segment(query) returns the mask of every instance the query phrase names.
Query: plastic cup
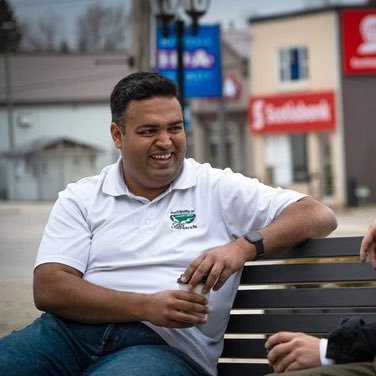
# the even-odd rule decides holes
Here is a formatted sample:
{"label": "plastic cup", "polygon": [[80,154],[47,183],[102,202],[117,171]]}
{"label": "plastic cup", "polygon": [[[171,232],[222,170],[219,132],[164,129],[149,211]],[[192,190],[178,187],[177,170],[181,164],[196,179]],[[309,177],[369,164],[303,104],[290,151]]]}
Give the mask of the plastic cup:
{"label": "plastic cup", "polygon": [[[205,294],[202,293],[202,290],[204,286],[204,282],[200,283],[192,290],[188,290],[188,284],[186,283],[181,282],[179,277],[179,279],[177,281],[179,288],[179,290],[188,291],[193,292],[202,296],[209,300],[210,292],[209,292]],[[207,314],[198,313],[196,312],[192,312],[193,315],[207,319]]]}

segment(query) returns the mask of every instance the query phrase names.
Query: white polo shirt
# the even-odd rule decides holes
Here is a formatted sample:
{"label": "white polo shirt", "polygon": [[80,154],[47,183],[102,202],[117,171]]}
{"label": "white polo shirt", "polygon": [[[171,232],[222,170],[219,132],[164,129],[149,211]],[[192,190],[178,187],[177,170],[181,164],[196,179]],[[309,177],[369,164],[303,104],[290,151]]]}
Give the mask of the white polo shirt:
{"label": "white polo shirt", "polygon": [[[192,159],[186,159],[181,173],[166,191],[152,201],[132,194],[125,185],[121,171],[121,161],[107,167],[97,176],[85,178],[76,183],[70,184],[61,192],[53,208],[43,236],[37,257],[36,266],[49,262],[66,264],[82,272],[84,279],[97,285],[117,290],[141,293],[153,293],[168,289],[177,289],[177,279],[191,262],[204,251],[220,245],[224,245],[253,229],[261,229],[273,221],[287,205],[305,196],[293,191],[265,186],[258,181],[233,172],[229,169],[221,170],[212,168],[209,164],[200,164]],[[240,278],[240,272],[233,275],[219,291],[210,293],[208,320],[206,324],[186,329],[172,329],[161,327],[145,322],[172,346],[180,349],[202,366],[211,375],[217,375],[217,362],[223,348],[223,337]]]}

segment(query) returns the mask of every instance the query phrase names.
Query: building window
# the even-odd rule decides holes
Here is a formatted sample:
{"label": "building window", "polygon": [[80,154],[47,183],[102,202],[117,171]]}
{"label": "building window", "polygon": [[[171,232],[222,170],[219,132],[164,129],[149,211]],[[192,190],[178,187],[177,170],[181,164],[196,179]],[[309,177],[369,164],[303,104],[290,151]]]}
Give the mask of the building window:
{"label": "building window", "polygon": [[[232,150],[234,146],[234,141],[228,126],[225,127],[226,138],[224,144],[225,150],[221,150],[220,134],[219,130],[219,126],[218,122],[208,122],[206,125],[206,133],[208,145],[208,155],[206,155],[206,160],[214,167],[220,167],[220,160],[222,159],[227,167],[233,168],[232,154]],[[222,158],[220,158],[220,153],[222,153]]]}
{"label": "building window", "polygon": [[308,79],[308,68],[307,64],[308,60],[308,52],[306,47],[295,47],[293,48],[284,48],[279,50],[280,81],[283,82],[300,81]]}
{"label": "building window", "polygon": [[328,197],[332,196],[334,193],[333,178],[332,153],[330,139],[330,135],[327,133],[322,133],[319,135],[320,145],[321,167],[321,177],[320,181],[321,185],[321,194]]}
{"label": "building window", "polygon": [[309,182],[308,166],[307,145],[307,139],[306,134],[294,134],[290,136],[290,147],[292,159],[292,176],[294,182]]}

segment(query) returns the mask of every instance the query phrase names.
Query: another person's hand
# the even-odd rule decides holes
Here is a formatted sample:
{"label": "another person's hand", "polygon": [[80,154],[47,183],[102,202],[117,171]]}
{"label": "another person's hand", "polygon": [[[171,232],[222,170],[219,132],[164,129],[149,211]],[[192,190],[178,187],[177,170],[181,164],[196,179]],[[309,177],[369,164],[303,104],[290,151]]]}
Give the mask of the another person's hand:
{"label": "another person's hand", "polygon": [[144,316],[146,320],[158,326],[162,326],[172,328],[184,328],[191,327],[195,325],[204,324],[206,321],[206,316],[209,311],[207,304],[208,302],[206,298],[196,293],[178,290],[168,290],[156,293],[147,296],[147,300],[144,309]]}
{"label": "another person's hand", "polygon": [[182,281],[189,284],[188,288],[191,290],[205,278],[206,281],[202,291],[204,294],[210,291],[211,289],[216,290],[220,289],[231,275],[241,269],[247,260],[248,255],[240,239],[239,239],[224,246],[216,247],[205,252],[191,263],[187,268],[181,277]]}
{"label": "another person's hand", "polygon": [[368,261],[370,262],[374,270],[376,270],[376,219],[369,227],[362,241],[360,251],[360,258],[362,262]]}
{"label": "another person's hand", "polygon": [[269,337],[265,344],[265,346],[268,352],[268,359],[270,364],[273,368],[275,373],[281,373],[289,371],[311,368],[321,366],[320,355],[320,339],[303,333],[287,332],[280,332]]}

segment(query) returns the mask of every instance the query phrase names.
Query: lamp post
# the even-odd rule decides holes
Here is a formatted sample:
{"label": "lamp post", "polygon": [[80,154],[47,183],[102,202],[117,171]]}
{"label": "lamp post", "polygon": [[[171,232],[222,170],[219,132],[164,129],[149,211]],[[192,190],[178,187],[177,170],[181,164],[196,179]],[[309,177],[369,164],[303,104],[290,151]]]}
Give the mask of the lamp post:
{"label": "lamp post", "polygon": [[184,112],[185,104],[185,86],[184,63],[184,37],[185,25],[183,20],[181,17],[181,8],[182,4],[185,11],[192,21],[191,31],[193,35],[197,35],[199,28],[198,20],[207,12],[210,4],[210,0],[151,0],[157,20],[162,24],[164,38],[169,38],[169,24],[175,22],[177,64],[177,83],[181,99],[181,104]]}
{"label": "lamp post", "polygon": [[11,74],[10,57],[12,37],[12,33],[15,29],[15,24],[9,20],[8,22],[4,22],[1,26],[1,31],[7,34],[7,39],[9,39],[5,42],[4,59],[4,67],[5,83],[6,101],[7,105],[8,127],[8,140],[9,145],[8,148],[10,152],[13,151],[15,145],[14,136],[13,111],[13,98],[12,93]]}

